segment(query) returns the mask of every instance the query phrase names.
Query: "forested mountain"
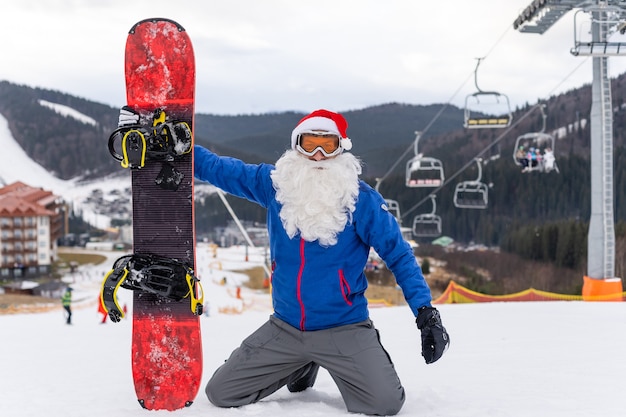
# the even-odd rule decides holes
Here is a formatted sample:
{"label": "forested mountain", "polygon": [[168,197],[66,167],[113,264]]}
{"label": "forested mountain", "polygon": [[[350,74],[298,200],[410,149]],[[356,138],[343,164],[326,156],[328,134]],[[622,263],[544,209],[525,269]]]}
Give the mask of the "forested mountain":
{"label": "forested mountain", "polygon": [[[14,84],[0,80],[0,112],[8,121],[10,130],[17,141],[32,158],[59,177],[65,179],[81,176],[102,176],[116,171],[119,164],[110,157],[106,146],[109,134],[116,126],[119,109],[60,92]],[[291,130],[305,114],[292,112],[255,115],[224,116],[201,114],[196,115],[195,138],[197,143],[210,147],[221,153],[241,158],[249,162],[274,162],[289,145]],[[375,175],[385,170],[414,139],[414,131],[429,124],[442,105],[417,106],[394,104],[388,104],[366,109],[344,112],[350,124],[349,132],[369,170]],[[451,107],[431,128],[433,135],[457,130],[462,122],[463,114],[461,109]],[[39,99],[68,106],[92,118],[97,122],[97,126],[87,125],[73,118],[64,116],[47,107],[40,104]]]}
{"label": "forested mountain", "polygon": [[[514,127],[504,135],[504,129],[462,129],[463,109],[443,104],[420,106],[394,103],[343,112],[350,125],[348,132],[354,143],[354,151],[364,162],[364,179],[371,184],[385,175],[379,189],[384,197],[399,201],[403,216],[403,224],[410,227],[414,215],[431,211],[430,201],[420,204],[431,190],[405,187],[404,171],[408,160],[413,154],[411,147],[417,130],[426,130],[419,144],[419,152],[442,160],[449,183],[436,194],[437,212],[443,219],[443,233],[461,241],[472,241],[499,245],[510,232],[527,225],[538,225],[559,221],[587,222],[590,210],[590,174],[589,159],[590,125],[585,123],[591,108],[591,87],[586,85],[558,96],[551,97],[544,103],[547,115],[546,132],[560,131],[555,148],[559,173],[523,173],[513,161],[514,141],[520,134],[542,130],[543,118],[535,103],[514,110]],[[102,176],[119,170],[119,164],[109,156],[106,145],[109,134],[116,125],[118,109],[59,92],[0,82],[0,112],[8,121],[12,134],[31,157],[61,178]],[[221,154],[238,157],[248,162],[274,162],[289,145],[290,132],[303,114],[291,112],[256,115],[225,116],[196,114],[195,140]],[[615,212],[617,222],[626,220],[626,191],[621,186],[626,176],[625,128],[626,122],[623,98],[626,94],[626,75],[612,80],[614,109],[615,181]],[[456,182],[477,178],[477,167],[470,163],[477,155],[483,156],[482,181],[490,185],[488,209],[482,210],[458,209],[451,203]],[[219,203],[208,198],[198,213],[198,228],[207,231],[230,217]],[[72,107],[97,121],[96,127],[68,118],[40,104],[39,99]],[[231,202],[242,218],[264,222],[264,211],[249,203],[231,198]]]}

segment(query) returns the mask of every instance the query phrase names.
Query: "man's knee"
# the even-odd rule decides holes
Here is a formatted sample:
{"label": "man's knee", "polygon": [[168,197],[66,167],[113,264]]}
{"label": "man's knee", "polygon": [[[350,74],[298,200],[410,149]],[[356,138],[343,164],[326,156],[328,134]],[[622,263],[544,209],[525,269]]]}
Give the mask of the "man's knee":
{"label": "man's knee", "polygon": [[205,391],[207,397],[212,404],[218,407],[232,407],[224,398],[222,390],[220,389],[224,385],[214,382],[215,378],[214,377],[209,380],[206,386]]}
{"label": "man's knee", "polygon": [[404,390],[402,390],[401,394],[395,398],[390,398],[385,405],[385,410],[379,415],[395,415],[399,413],[403,406],[405,401],[405,397]]}
{"label": "man's knee", "polygon": [[405,401],[405,392],[403,388],[397,389],[392,389],[389,387],[381,387],[376,393],[372,393],[371,398],[366,409],[359,411],[359,412],[370,415],[374,415],[389,416],[398,414],[402,407]]}
{"label": "man's knee", "polygon": [[340,390],[348,411],[354,413],[359,413],[369,415],[375,415],[388,416],[397,414],[401,409],[405,401],[405,393],[404,389],[401,385],[393,386],[382,383],[355,391],[351,390]]}
{"label": "man's knee", "polygon": [[218,407],[228,408],[231,407],[236,407],[247,404],[248,402],[244,401],[240,398],[235,398],[234,393],[230,387],[232,385],[224,379],[227,372],[224,372],[223,367],[218,368],[207,384],[205,390],[207,397],[212,404]]}
{"label": "man's knee", "polygon": [[218,407],[228,408],[233,407],[238,407],[254,403],[268,395],[284,384],[280,385],[276,384],[272,385],[268,388],[260,388],[252,376],[233,376],[232,369],[227,362],[215,372],[207,384],[205,390],[207,397],[212,404]]}

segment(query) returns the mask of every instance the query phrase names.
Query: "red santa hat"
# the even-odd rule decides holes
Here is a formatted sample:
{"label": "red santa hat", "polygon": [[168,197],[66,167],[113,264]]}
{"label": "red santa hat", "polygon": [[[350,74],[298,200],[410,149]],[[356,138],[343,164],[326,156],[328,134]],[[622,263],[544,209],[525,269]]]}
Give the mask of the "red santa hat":
{"label": "red santa hat", "polygon": [[302,133],[309,131],[322,131],[331,133],[337,135],[340,139],[340,145],[343,150],[350,150],[352,147],[352,142],[347,136],[347,130],[348,124],[344,117],[340,114],[323,109],[319,109],[302,118],[292,132],[291,139],[291,148],[295,149],[298,136]]}

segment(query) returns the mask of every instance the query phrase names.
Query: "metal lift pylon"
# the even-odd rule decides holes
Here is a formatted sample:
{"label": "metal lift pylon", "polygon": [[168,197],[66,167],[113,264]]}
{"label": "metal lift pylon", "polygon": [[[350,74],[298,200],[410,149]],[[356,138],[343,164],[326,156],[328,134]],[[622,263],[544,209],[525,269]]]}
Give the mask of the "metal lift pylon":
{"label": "metal lift pylon", "polygon": [[625,1],[613,0],[534,0],[518,17],[514,22],[513,27],[521,32],[542,34],[547,30],[566,13],[575,8],[579,9],[591,15],[591,39],[588,43],[576,38],[574,48],[570,51],[577,56],[592,56],[593,64],[591,123],[591,212],[588,237],[588,260],[587,273],[584,277],[582,296],[586,301],[622,301],[622,279],[615,277],[615,243],[613,197],[613,118],[610,81],[608,77],[608,56],[626,55],[626,47],[609,42],[608,35],[611,31],[620,31],[626,18]]}

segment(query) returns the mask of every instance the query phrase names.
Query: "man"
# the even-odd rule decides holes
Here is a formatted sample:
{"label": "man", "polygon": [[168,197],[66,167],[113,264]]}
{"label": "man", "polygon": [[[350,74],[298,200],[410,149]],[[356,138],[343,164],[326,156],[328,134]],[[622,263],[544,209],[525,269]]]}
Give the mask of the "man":
{"label": "man", "polygon": [[66,323],[71,326],[71,319],[72,313],[71,309],[72,293],[73,289],[71,287],[67,287],[66,290],[62,296],[61,300],[63,308],[64,308],[67,313],[67,318]]}
{"label": "man", "polygon": [[544,168],[545,172],[551,172],[556,167],[555,160],[554,152],[552,151],[551,147],[547,147],[544,152],[543,158]]}
{"label": "man", "polygon": [[[218,407],[236,407],[257,402],[286,385],[289,391],[298,392],[313,386],[319,367],[325,368],[338,386],[348,411],[373,415],[390,415],[398,413],[405,401],[405,393],[389,356],[381,344],[378,332],[369,318],[367,300],[364,295],[367,285],[364,269],[372,246],[395,275],[421,330],[423,356],[428,364],[437,361],[448,347],[449,339],[438,312],[431,305],[431,293],[408,243],[403,240],[397,221],[388,211],[383,198],[359,178],[361,162],[347,151],[353,146],[347,135],[347,122],[341,115],[327,110],[317,110],[303,118],[292,132],[291,145],[274,166],[266,164],[252,165],[233,158],[219,156],[200,146],[195,147],[195,178],[207,181],[229,193],[257,203],[266,208],[271,254],[273,313],[267,322],[245,340],[213,375],[205,390],[210,401]],[[123,110],[120,115],[120,124],[129,122],[129,117]],[[135,123],[138,117],[131,115],[129,123]]]}

